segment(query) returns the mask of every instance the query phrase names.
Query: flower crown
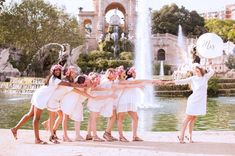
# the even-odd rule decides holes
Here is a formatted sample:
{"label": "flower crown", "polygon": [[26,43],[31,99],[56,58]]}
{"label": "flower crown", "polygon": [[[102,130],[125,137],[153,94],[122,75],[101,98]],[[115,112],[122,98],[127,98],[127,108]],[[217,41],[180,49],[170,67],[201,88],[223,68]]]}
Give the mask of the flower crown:
{"label": "flower crown", "polygon": [[76,67],[72,66],[69,66],[67,70],[65,75],[68,76],[72,73],[77,73],[77,71]]}
{"label": "flower crown", "polygon": [[124,72],[125,72],[124,66],[122,65],[118,67],[114,70],[116,70],[116,74],[119,76],[120,75]]}
{"label": "flower crown", "polygon": [[53,65],[50,70],[50,72],[52,75],[54,71],[58,69],[61,70],[62,70],[62,66],[58,64],[54,65]]}

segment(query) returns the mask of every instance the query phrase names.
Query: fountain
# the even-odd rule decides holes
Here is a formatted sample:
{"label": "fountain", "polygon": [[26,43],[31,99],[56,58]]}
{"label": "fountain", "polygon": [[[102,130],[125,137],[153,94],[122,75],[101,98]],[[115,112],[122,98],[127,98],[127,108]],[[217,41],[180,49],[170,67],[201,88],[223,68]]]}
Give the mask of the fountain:
{"label": "fountain", "polygon": [[190,61],[186,48],[185,42],[185,38],[183,34],[182,27],[183,26],[179,25],[178,30],[178,34],[177,43],[179,47],[180,51],[179,52],[179,56],[177,57],[177,61],[178,67],[176,71],[174,71],[173,75],[173,79],[179,79],[186,78],[188,76],[188,72],[190,69],[190,64],[189,60]]}
{"label": "fountain", "polygon": [[[137,25],[135,54],[135,66],[137,74],[137,79],[152,79],[152,55],[151,46],[152,48],[151,41],[151,14],[147,5],[149,3],[145,1],[147,0],[140,0],[138,3],[138,7]],[[153,104],[154,96],[154,88],[151,86],[147,86],[144,88],[146,88],[143,95],[142,94],[142,98],[143,100],[137,105],[141,108],[150,108],[155,107],[157,106]]]}
{"label": "fountain", "polygon": [[114,53],[114,58],[117,58],[118,46],[119,37],[118,34],[119,30],[119,26],[115,26],[117,25],[113,26],[113,32],[111,36],[112,40],[113,38],[114,43],[113,47]]}
{"label": "fountain", "polygon": [[188,61],[187,57],[188,57],[186,49],[185,40],[185,38],[183,34],[182,27],[180,24],[178,27],[178,34],[177,43],[180,49],[180,60],[178,61],[181,61],[177,63],[181,64],[179,63],[183,64],[187,64],[188,63],[187,59]]}
{"label": "fountain", "polygon": [[162,59],[160,62],[160,72],[159,76],[163,79],[164,75],[164,65]]}

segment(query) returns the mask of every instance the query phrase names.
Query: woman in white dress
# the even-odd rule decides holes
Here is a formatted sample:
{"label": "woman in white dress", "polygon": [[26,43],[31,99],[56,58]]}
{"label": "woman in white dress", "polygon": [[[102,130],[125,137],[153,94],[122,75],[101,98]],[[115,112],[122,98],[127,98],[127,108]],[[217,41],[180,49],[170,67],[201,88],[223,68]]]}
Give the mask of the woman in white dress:
{"label": "woman in white dress", "polygon": [[[186,137],[191,143],[193,142],[192,137],[192,133],[194,124],[197,116],[206,114],[207,100],[207,96],[208,80],[213,76],[214,72],[212,68],[210,67],[209,72],[205,73],[205,71],[201,66],[200,64],[196,63],[194,64],[193,65],[193,70],[194,76],[184,79],[172,81],[165,82],[165,84],[173,83],[178,84],[190,84],[193,92],[189,97],[187,101],[186,114],[186,116],[183,122],[179,137],[178,138],[180,143],[184,143],[185,131],[188,125],[189,131],[189,137],[190,138]],[[211,66],[211,61],[209,61],[209,63]]]}
{"label": "woman in white dress", "polygon": [[[88,126],[88,133],[86,137],[86,140],[101,141],[105,141],[99,137],[98,136],[96,132],[96,119],[97,119],[99,115],[101,115],[105,117],[111,117],[113,112],[113,101],[115,100],[110,99],[106,99],[97,101],[90,99],[89,98],[87,106],[90,112],[90,114]],[[115,70],[113,69],[108,69],[106,72],[106,73],[101,79],[100,85],[98,81],[97,86],[92,86],[96,88],[92,88],[91,93],[91,94],[96,96],[99,95],[107,95],[107,96],[111,93],[113,93],[109,91],[112,90],[112,84],[116,77],[115,76]],[[91,132],[93,132],[93,135],[91,135]],[[100,89],[97,88],[102,88]]]}
{"label": "woman in white dress", "polygon": [[[17,138],[17,130],[23,125],[30,119],[33,117],[35,113],[34,110],[36,107],[41,110],[47,107],[46,106],[46,105],[53,92],[56,90],[57,86],[60,83],[58,82],[61,78],[61,72],[62,66],[58,65],[54,65],[51,67],[50,74],[46,79],[45,85],[36,90],[33,95],[31,101],[31,107],[28,113],[24,115],[15,127],[11,128],[11,131],[16,140]],[[39,137],[39,133],[35,133],[35,143],[38,144],[44,144],[47,142],[42,141]]]}
{"label": "woman in white dress", "polygon": [[114,82],[116,88],[115,90],[117,97],[117,98],[113,103],[113,113],[112,117],[110,117],[108,124],[106,131],[105,129],[104,137],[107,141],[111,141],[109,140],[116,141],[113,139],[115,139],[111,134],[114,124],[114,123],[118,117],[117,124],[119,132],[119,141],[125,142],[129,141],[123,136],[122,125],[125,115],[126,111],[132,117],[133,125],[133,141],[139,141],[143,140],[141,139],[137,136],[137,130],[138,120],[136,123],[137,116],[136,118],[137,112],[137,104],[140,100],[139,95],[142,91],[139,89],[143,89],[145,84],[158,84],[160,80],[125,80],[126,78],[130,78],[133,76],[135,79],[135,71],[134,67],[131,68],[126,71],[125,71],[123,66],[120,66],[116,68],[116,79]]}
{"label": "woman in white dress", "polygon": [[[67,130],[67,121],[69,117],[74,120],[75,120],[76,137],[81,137],[79,132],[77,128],[78,128],[78,124],[80,125],[80,121],[84,120],[83,119],[83,109],[82,102],[87,98],[89,98],[95,100],[95,101],[100,100],[112,98],[116,98],[113,94],[109,96],[92,96],[86,93],[86,91],[82,88],[80,87],[85,87],[81,85],[85,82],[85,76],[78,76],[76,83],[77,84],[76,88],[68,90],[66,87],[59,87],[54,93],[49,101],[47,105],[48,110],[53,111],[60,111],[63,116],[62,129],[63,127],[63,141],[71,142],[72,140],[68,137]],[[77,69],[72,66],[70,66],[67,71],[66,73],[66,77],[65,81],[67,81],[71,83],[74,82],[75,76],[77,75],[76,70]],[[55,133],[58,127],[61,122],[61,120],[56,120],[56,121],[53,127],[53,133],[50,138],[56,138],[56,134]],[[80,126],[79,127],[80,130]]]}
{"label": "woman in white dress", "polygon": [[[118,121],[119,139],[122,142],[129,142],[123,135],[122,125],[125,115],[126,111],[130,117],[131,117],[132,121],[133,141],[143,141],[137,134],[138,121],[137,106],[138,102],[142,99],[139,98],[141,93],[141,90],[138,88],[134,88],[130,89],[124,89],[120,96],[117,105]],[[126,70],[126,80],[130,82],[135,80],[134,79],[136,78],[136,73],[134,67],[131,68]],[[148,82],[153,83],[152,81],[140,81],[139,83],[143,85],[144,83]]]}

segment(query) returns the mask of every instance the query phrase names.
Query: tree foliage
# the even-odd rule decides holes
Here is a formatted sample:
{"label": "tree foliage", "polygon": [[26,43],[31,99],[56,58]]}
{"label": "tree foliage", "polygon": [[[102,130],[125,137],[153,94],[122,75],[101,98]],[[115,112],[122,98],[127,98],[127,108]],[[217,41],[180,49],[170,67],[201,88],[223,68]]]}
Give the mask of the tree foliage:
{"label": "tree foliage", "polygon": [[[125,59],[121,60],[117,60],[113,58],[113,54],[110,52],[102,51],[98,51],[94,50],[96,51],[92,51],[87,54],[81,54],[78,60],[78,65],[81,69],[83,73],[87,73],[93,71],[97,71],[99,72],[107,70],[107,68],[115,68],[121,65],[122,65],[126,68],[132,66],[132,60],[128,59],[130,57],[125,57]],[[120,54],[122,54],[126,56],[131,55],[130,52],[124,52]]]}
{"label": "tree foliage", "polygon": [[213,32],[217,34],[222,37],[224,41],[229,41],[227,40],[234,42],[235,44],[235,20],[224,20],[214,19],[210,19],[212,20],[207,20],[205,23],[205,27],[207,28],[209,32]]}
{"label": "tree foliage", "polygon": [[83,35],[81,27],[79,26],[75,17],[71,17],[64,13],[64,10],[58,8],[52,5],[41,0],[24,0],[20,3],[15,3],[3,9],[0,18],[0,44],[5,45],[12,46],[23,51],[23,55],[27,56],[27,58],[23,58],[23,62],[27,65],[34,54],[44,45],[52,42],[55,43],[67,43],[71,45],[71,47],[79,46],[83,41]]}
{"label": "tree foliage", "polygon": [[204,27],[204,18],[203,18],[195,11],[189,11],[182,6],[180,8],[175,4],[170,4],[172,5],[167,5],[163,6],[163,8],[158,11],[154,11],[153,13],[152,22],[152,31],[154,34],[161,33],[170,33],[176,35],[177,35],[178,31],[178,29],[179,23],[182,26],[184,33],[187,37],[197,37],[206,32],[206,30]]}

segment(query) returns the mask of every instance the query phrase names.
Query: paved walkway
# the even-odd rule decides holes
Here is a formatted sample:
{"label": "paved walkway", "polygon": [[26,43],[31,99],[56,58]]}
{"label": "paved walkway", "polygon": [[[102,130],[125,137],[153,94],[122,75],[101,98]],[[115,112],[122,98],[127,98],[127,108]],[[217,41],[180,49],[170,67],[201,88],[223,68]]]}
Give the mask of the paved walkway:
{"label": "paved walkway", "polygon": [[[14,140],[12,135],[9,129],[0,129],[0,156],[68,156],[138,156],[205,156],[209,156],[213,155],[220,156],[235,156],[235,132],[229,131],[198,131],[194,132],[194,138],[195,143],[179,144],[176,138],[178,132],[144,132],[139,135],[146,141],[142,142],[132,142],[128,143],[114,142],[105,142],[101,143],[89,141],[83,142],[79,142],[63,143],[56,145],[50,143],[47,145],[34,145],[33,132],[32,130],[18,130],[18,140]],[[48,133],[44,131],[40,131],[42,139],[47,140]],[[129,139],[131,139],[131,132],[125,132],[125,136]],[[73,137],[74,132],[70,130],[69,135]],[[58,136],[61,136],[62,131],[58,131]],[[117,136],[117,132],[114,132],[112,135]],[[85,132],[82,132],[82,135],[85,136]],[[102,132],[97,133],[101,136]]]}

